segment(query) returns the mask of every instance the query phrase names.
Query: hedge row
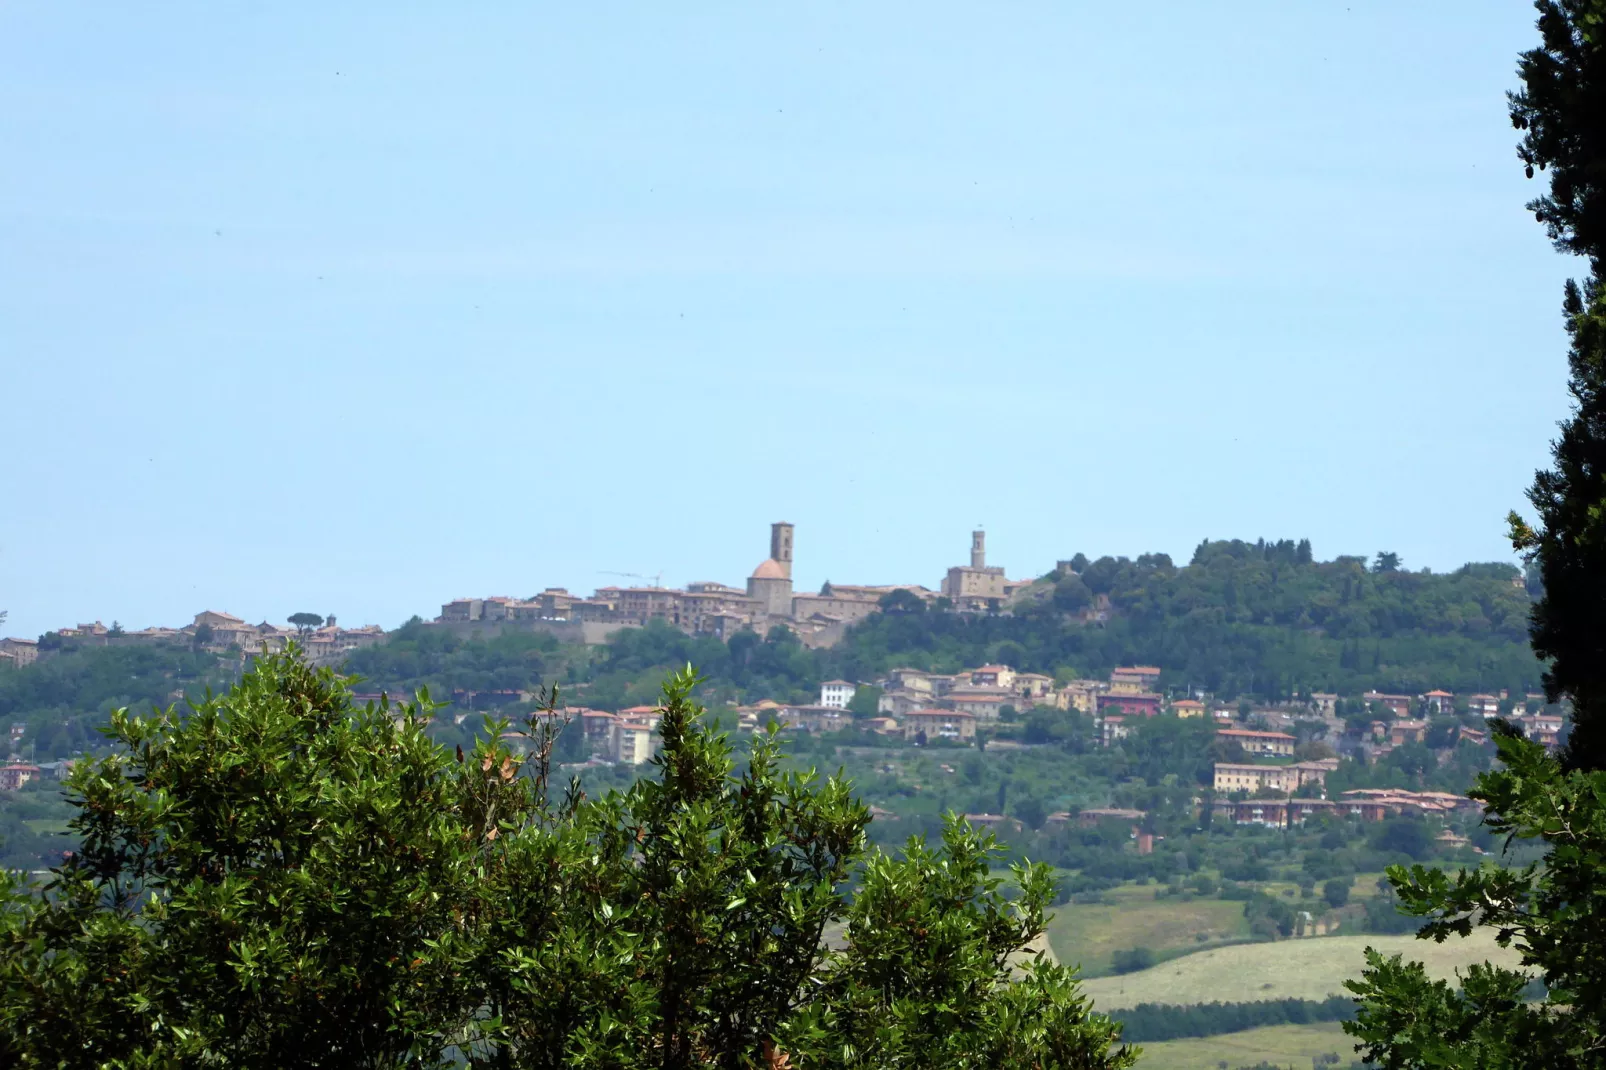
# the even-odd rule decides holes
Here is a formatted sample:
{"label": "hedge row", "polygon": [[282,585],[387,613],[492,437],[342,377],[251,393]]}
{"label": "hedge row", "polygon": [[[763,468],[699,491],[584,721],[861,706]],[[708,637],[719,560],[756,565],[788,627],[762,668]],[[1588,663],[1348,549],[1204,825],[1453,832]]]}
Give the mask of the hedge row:
{"label": "hedge row", "polygon": [[1111,1014],[1124,1023],[1123,1039],[1134,1042],[1152,1042],[1217,1035],[1270,1025],[1341,1021],[1353,1019],[1355,1004],[1349,997],[1333,996],[1321,1001],[1286,999],[1266,1001],[1180,1005],[1146,1003]]}

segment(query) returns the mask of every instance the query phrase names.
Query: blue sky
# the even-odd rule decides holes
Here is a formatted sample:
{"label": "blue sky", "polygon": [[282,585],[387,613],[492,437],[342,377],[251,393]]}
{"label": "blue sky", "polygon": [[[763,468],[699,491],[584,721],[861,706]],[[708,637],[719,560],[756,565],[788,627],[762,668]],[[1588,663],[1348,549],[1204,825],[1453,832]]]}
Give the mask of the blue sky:
{"label": "blue sky", "polygon": [[9,4],[0,10],[0,438],[9,461],[0,520],[0,602],[19,636],[83,620],[178,624],[203,607],[274,621],[301,609],[390,626],[453,597],[625,582],[607,570],[739,582],[765,554],[771,520],[797,524],[797,582],[927,582],[965,557],[971,527],[985,522],[994,563],[1025,576],[1075,552],[1187,556],[1202,537],[1311,537],[1318,557],[1393,549],[1413,568],[1511,557],[1501,532],[1566,409],[1559,284],[1580,266],[1555,253],[1521,205],[1540,190],[1522,177],[1504,107],[1517,53],[1535,40],[1531,7],[1519,1],[1418,5],[1308,2],[1195,4]]}

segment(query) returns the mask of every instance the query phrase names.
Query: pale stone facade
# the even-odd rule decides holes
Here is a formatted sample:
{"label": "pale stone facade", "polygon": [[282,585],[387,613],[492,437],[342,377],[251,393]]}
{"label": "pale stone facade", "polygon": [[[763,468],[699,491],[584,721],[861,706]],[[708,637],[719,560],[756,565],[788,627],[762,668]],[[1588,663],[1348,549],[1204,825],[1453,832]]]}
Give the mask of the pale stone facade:
{"label": "pale stone facade", "polygon": [[819,702],[820,706],[842,709],[846,709],[857,691],[857,685],[846,680],[833,680],[822,683]]}
{"label": "pale stone facade", "polygon": [[1326,774],[1337,767],[1338,759],[1320,759],[1283,766],[1228,763],[1216,763],[1214,767],[1214,789],[1220,793],[1247,792],[1251,793],[1268,788],[1282,792],[1292,792],[1308,784],[1323,785]]}
{"label": "pale stone facade", "polygon": [[977,529],[973,534],[969,566],[956,566],[949,569],[942,585],[942,594],[947,597],[960,609],[992,609],[1006,597],[1004,568],[986,565],[985,532]]}
{"label": "pale stone facade", "polygon": [[972,741],[975,737],[976,727],[975,718],[967,712],[951,710],[927,709],[912,711],[902,718],[905,737],[910,740],[914,740],[923,733],[928,742],[943,739],[960,742]]}

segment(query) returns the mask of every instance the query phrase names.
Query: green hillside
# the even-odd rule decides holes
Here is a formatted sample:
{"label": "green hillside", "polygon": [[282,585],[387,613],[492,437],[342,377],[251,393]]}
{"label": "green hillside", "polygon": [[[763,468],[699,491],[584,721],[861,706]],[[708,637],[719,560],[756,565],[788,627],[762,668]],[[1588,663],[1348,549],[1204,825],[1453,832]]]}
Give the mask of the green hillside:
{"label": "green hillside", "polygon": [[1115,952],[1142,947],[1166,957],[1182,952],[1190,952],[1226,942],[1250,939],[1251,933],[1242,902],[1197,897],[1184,902],[1179,898],[1155,899],[1152,886],[1125,885],[1106,894],[1104,902],[1058,906],[1047,932],[1050,947],[1059,962],[1080,966],[1083,977],[1102,976],[1113,972],[1112,963]]}
{"label": "green hillside", "polygon": [[1041,673],[1069,667],[1084,675],[1104,675],[1117,665],[1139,663],[1163,668],[1162,685],[1203,687],[1224,696],[1243,694],[1279,697],[1315,690],[1354,694],[1370,689],[1417,693],[1436,687],[1462,692],[1507,688],[1519,692],[1538,688],[1541,668],[1527,645],[1527,615],[1531,600],[1514,565],[1473,563],[1447,574],[1371,568],[1359,557],[1312,561],[1306,543],[1201,542],[1189,564],[1178,567],[1164,554],[1102,559],[1044,577],[997,615],[960,615],[923,609],[909,602],[862,622],[826,659],[834,672],[861,680],[895,664],[946,671],[991,661]]}
{"label": "green hillside", "polygon": [[[1371,688],[1412,694],[1439,686],[1459,693],[1504,688],[1519,693],[1539,688],[1540,667],[1525,641],[1529,597],[1514,566],[1472,563],[1446,575],[1369,567],[1358,557],[1314,561],[1305,543],[1201,542],[1190,563],[1179,568],[1163,553],[1076,563],[1079,570],[1050,573],[993,614],[958,614],[899,597],[853,628],[835,648],[814,651],[780,628],[763,637],[747,631],[723,640],[687,636],[665,625],[620,631],[602,648],[563,646],[549,636],[519,633],[469,640],[414,621],[392,633],[387,643],[353,653],[346,668],[364,678],[363,689],[410,693],[425,685],[441,700],[472,692],[508,695],[558,683],[569,700],[607,709],[652,701],[663,674],[691,662],[707,676],[704,701],[810,701],[825,678],[870,680],[899,665],[948,671],[998,661],[1026,671],[1102,676],[1119,664],[1144,663],[1162,667],[1161,686],[1206,688],[1223,697],[1246,695],[1275,698],[1317,689],[1353,695]],[[58,756],[94,743],[94,727],[115,705],[148,706],[231,681],[240,670],[237,662],[172,644],[134,647],[70,647],[22,670],[0,672],[0,725],[22,721],[40,757]]]}
{"label": "green hillside", "polygon": [[1105,1011],[1148,1003],[1187,1004],[1293,998],[1316,1000],[1346,993],[1342,982],[1359,974],[1364,965],[1364,949],[1370,945],[1386,955],[1398,953],[1423,963],[1432,976],[1452,979],[1473,962],[1491,961],[1514,967],[1519,957],[1514,950],[1500,948],[1489,930],[1477,930],[1472,936],[1439,943],[1417,939],[1414,935],[1340,935],[1220,947],[1177,958],[1140,972],[1087,980],[1083,989]]}
{"label": "green hillside", "polygon": [[1541,669],[1526,641],[1529,595],[1515,566],[1473,563],[1443,574],[1370,566],[1357,556],[1315,562],[1303,542],[1201,542],[1189,564],[1178,567],[1163,553],[1077,563],[1079,571],[1051,572],[993,614],[959,614],[896,595],[831,649],[811,651],[783,629],[764,636],[744,631],[725,641],[685,635],[665,625],[620,631],[601,649],[566,648],[538,635],[466,641],[415,622],[395,632],[389,644],[355,653],[349,665],[372,685],[410,690],[424,683],[445,697],[454,689],[533,689],[543,683],[563,682],[574,700],[606,710],[651,701],[663,673],[692,662],[707,676],[706,701],[809,701],[822,680],[838,677],[867,681],[898,665],[950,672],[991,661],[1026,671],[1102,676],[1121,663],[1161,666],[1163,687],[1207,689],[1219,695],[1280,698],[1310,690],[1355,695],[1369,689],[1415,694],[1438,686],[1461,693],[1504,688],[1518,693],[1539,689]]}
{"label": "green hillside", "polygon": [[1357,1057],[1352,1052],[1354,1041],[1346,1036],[1337,1022],[1300,1025],[1278,1025],[1209,1037],[1143,1044],[1139,1066],[1145,1070],[1218,1070],[1223,1066],[1248,1070],[1266,1065],[1304,1068],[1321,1056],[1339,1055],[1336,1067],[1350,1066]]}
{"label": "green hillside", "polygon": [[198,651],[178,644],[163,643],[146,645],[68,647],[21,669],[0,670],[0,731],[22,725],[21,746],[23,753],[41,761],[65,756],[100,743],[98,729],[110,711],[121,706],[143,711],[227,686],[238,678],[239,660]]}

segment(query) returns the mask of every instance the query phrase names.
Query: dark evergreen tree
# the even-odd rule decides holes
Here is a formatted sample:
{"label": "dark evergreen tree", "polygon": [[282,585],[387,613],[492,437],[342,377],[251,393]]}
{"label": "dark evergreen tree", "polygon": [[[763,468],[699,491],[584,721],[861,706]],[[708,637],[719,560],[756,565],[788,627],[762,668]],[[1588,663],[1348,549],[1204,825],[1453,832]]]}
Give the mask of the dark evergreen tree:
{"label": "dark evergreen tree", "polygon": [[1524,133],[1517,152],[1531,178],[1536,168],[1550,173],[1550,191],[1528,205],[1560,250],[1588,258],[1589,274],[1582,282],[1567,281],[1563,309],[1570,338],[1569,387],[1574,407],[1553,447],[1554,467],[1538,473],[1528,495],[1539,522],[1532,528],[1513,513],[1510,519],[1514,545],[1537,564],[1543,594],[1532,612],[1531,635],[1536,652],[1550,662],[1544,683],[1550,699],[1571,701],[1573,726],[1564,761],[1574,768],[1606,768],[1606,586],[1606,301],[1602,292],[1603,264],[1606,260],[1606,0],[1539,0],[1541,45],[1520,56],[1521,90],[1509,96],[1512,123]]}
{"label": "dark evergreen tree", "polygon": [[[1549,663],[1544,682],[1551,699],[1570,699],[1574,727],[1563,758],[1570,771],[1503,721],[1495,725],[1502,770],[1481,775],[1471,797],[1485,803],[1485,824],[1497,837],[1541,841],[1547,849],[1543,861],[1518,869],[1488,866],[1452,875],[1438,868],[1390,866],[1388,877],[1402,913],[1426,920],[1419,936],[1440,941],[1484,926],[1520,954],[1521,971],[1481,964],[1458,977],[1458,986],[1430,978],[1421,964],[1367,950],[1368,967],[1360,981],[1347,982],[1360,1004],[1356,1021],[1345,1025],[1367,1062],[1391,1068],[1600,1067],[1606,1046],[1606,956],[1599,923],[1603,859],[1606,853],[1606,654],[1606,516],[1606,305],[1601,286],[1606,237],[1606,0],[1539,0],[1541,45],[1521,56],[1522,91],[1510,96],[1511,119],[1525,134],[1518,151],[1531,178],[1536,168],[1551,171],[1550,193],[1528,205],[1560,249],[1589,258],[1590,275],[1582,285],[1568,281],[1564,307],[1571,340],[1569,388],[1576,406],[1553,447],[1554,468],[1538,473],[1529,496],[1538,513],[1537,529],[1511,514],[1512,542],[1538,565],[1544,591],[1531,616],[1532,645]],[[1524,995],[1535,980],[1544,982],[1544,998],[1532,1002]]]}

